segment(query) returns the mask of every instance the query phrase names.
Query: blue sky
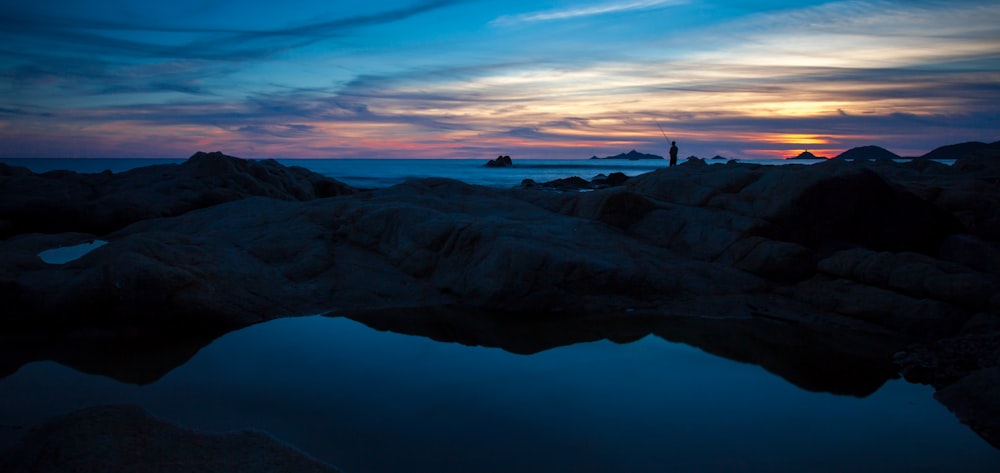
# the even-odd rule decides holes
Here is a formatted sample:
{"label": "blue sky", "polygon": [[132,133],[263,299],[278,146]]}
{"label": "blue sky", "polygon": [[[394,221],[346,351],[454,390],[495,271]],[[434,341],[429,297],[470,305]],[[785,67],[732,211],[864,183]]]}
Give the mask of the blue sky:
{"label": "blue sky", "polygon": [[0,18],[0,156],[185,157],[198,150],[219,150],[242,157],[446,157],[583,158],[637,149],[665,155],[666,146],[657,124],[680,144],[682,156],[785,157],[806,149],[831,156],[855,146],[877,144],[904,155],[918,155],[945,143],[1000,140],[1000,6],[994,2],[948,1],[775,1],[587,0],[582,1],[398,0],[377,2],[180,0],[162,4],[130,0],[18,2],[3,0]]}

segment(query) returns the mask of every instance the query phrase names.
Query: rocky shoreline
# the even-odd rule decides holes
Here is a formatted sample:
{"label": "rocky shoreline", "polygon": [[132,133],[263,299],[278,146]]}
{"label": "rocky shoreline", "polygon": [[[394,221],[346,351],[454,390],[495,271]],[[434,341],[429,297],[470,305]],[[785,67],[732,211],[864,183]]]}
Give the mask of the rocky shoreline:
{"label": "rocky shoreline", "polygon": [[[132,382],[151,382],[149,366],[109,368],[93,358],[122,358],[89,349],[110,338],[120,350],[170,350],[159,376],[189,357],[202,345],[222,333],[274,318],[319,313],[350,316],[376,327],[434,336],[434,320],[461,328],[458,341],[533,350],[584,340],[650,332],[760,364],[805,388],[836,391],[822,379],[858,376],[868,381],[844,392],[862,396],[899,371],[911,381],[935,385],[938,399],[994,446],[1000,447],[1000,363],[1000,157],[977,155],[954,163],[832,160],[812,165],[767,166],[732,162],[712,165],[699,160],[577,192],[555,192],[545,184],[498,190],[445,179],[419,179],[385,189],[358,190],[301,168],[286,168],[272,161],[250,162],[216,153],[198,153],[181,165],[154,166],[119,174],[36,173],[0,164],[0,293],[6,302],[0,324],[5,374],[32,360],[49,359]],[[41,251],[99,239],[109,243],[72,262],[48,265],[37,256]],[[805,339],[827,349],[798,361]],[[548,330],[518,330],[518,324],[544,325]],[[142,355],[119,362],[143,364]]]}

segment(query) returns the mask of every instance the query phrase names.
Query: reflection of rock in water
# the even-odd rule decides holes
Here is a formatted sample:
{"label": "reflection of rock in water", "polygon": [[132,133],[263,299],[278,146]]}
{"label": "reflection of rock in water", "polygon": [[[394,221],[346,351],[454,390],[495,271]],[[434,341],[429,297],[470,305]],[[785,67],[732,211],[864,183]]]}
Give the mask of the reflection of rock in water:
{"label": "reflection of rock in water", "polygon": [[887,380],[897,378],[896,369],[892,362],[892,355],[900,345],[897,337],[840,330],[821,331],[800,325],[756,319],[719,319],[677,318],[666,320],[655,334],[665,339],[691,345],[718,356],[758,365],[799,387],[811,391],[863,397],[875,393]]}
{"label": "reflection of rock in water", "polygon": [[1000,406],[996,403],[1000,396],[1000,367],[993,367],[975,371],[956,382],[940,390],[935,394],[935,398],[950,409],[961,421],[971,427],[993,446],[1000,449]]}
{"label": "reflection of rock in water", "polygon": [[226,332],[196,333],[177,333],[163,332],[155,334],[101,333],[80,334],[69,336],[37,335],[31,336],[23,334],[5,339],[0,344],[0,378],[11,375],[26,363],[42,360],[53,361],[85,373],[107,376],[125,383],[143,385],[155,382],[174,369],[184,364],[200,350]]}
{"label": "reflection of rock in water", "polygon": [[378,330],[423,336],[438,341],[500,348],[517,354],[530,354],[561,346],[606,339],[619,343],[629,343],[652,334],[670,341],[691,345],[718,356],[759,365],[802,389],[863,397],[875,392],[889,379],[896,377],[896,369],[892,362],[892,355],[901,345],[898,337],[841,330],[821,332],[807,326],[772,320],[743,318],[713,318],[686,316],[665,317],[646,314],[576,317],[565,314],[507,313],[448,307],[353,313],[348,317]]}
{"label": "reflection of rock in water", "polygon": [[[910,347],[896,356],[904,377],[912,382],[929,384],[938,389],[935,398],[950,409],[964,423],[970,426],[986,440],[996,447],[1000,448],[1000,393],[1000,333],[981,327],[961,336]],[[995,327],[1000,321],[987,316],[978,316],[974,322]]]}
{"label": "reflection of rock in water", "polygon": [[296,450],[259,431],[245,431],[214,434],[186,429],[158,420],[136,406],[106,406],[85,409],[51,419],[26,434],[22,442],[5,452],[0,452],[0,470],[9,473],[102,472],[135,473],[155,471],[162,473],[204,471],[315,473],[334,473],[339,471]]}

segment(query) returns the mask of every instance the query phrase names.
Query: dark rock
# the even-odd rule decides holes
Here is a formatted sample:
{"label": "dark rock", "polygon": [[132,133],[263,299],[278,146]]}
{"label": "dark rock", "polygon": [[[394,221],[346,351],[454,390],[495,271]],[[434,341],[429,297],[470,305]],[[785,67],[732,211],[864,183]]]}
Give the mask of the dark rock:
{"label": "dark rock", "polygon": [[502,155],[493,160],[489,160],[485,165],[485,167],[494,167],[492,168],[501,167],[509,167],[513,165],[512,160],[510,156]]}
{"label": "dark rock", "polygon": [[24,167],[8,165],[4,163],[0,163],[0,177],[15,177],[30,176],[34,174],[30,169]]}
{"label": "dark rock", "polygon": [[875,172],[862,168],[839,173],[817,180],[804,189],[775,216],[769,234],[772,238],[800,243],[809,247],[822,250],[861,246],[877,250],[918,252],[935,255],[946,235],[963,232],[963,227],[952,215],[904,190],[894,188]]}
{"label": "dark rock", "polygon": [[[762,276],[775,281],[791,282],[805,279],[815,274],[816,256],[812,251],[798,244],[764,239],[749,239],[742,240],[751,246],[738,257],[734,264],[734,267]],[[736,252],[737,247],[731,249]]]}
{"label": "dark rock", "polygon": [[1000,276],[1000,245],[993,243],[989,243],[974,235],[964,234],[953,234],[946,237],[942,243],[939,254],[942,259],[960,264],[975,270]]}
{"label": "dark rock", "polygon": [[928,299],[941,301],[966,308],[970,313],[990,311],[992,297],[1000,292],[1000,278],[973,270],[969,267],[938,260],[929,256],[911,253],[879,253],[864,249],[854,249],[839,252],[818,263],[818,270],[824,273],[858,282],[866,285],[889,289],[922,300]]}
{"label": "dark rock", "polygon": [[980,175],[980,179],[991,181],[995,184],[1000,176],[1000,145],[996,148],[989,148],[981,150],[956,160],[952,167],[960,172],[969,173],[975,173]]}
{"label": "dark rock", "polygon": [[690,166],[706,166],[709,164],[703,159],[692,155],[687,158],[683,164]]}
{"label": "dark rock", "polygon": [[540,186],[548,188],[566,191],[581,190],[593,189],[594,187],[590,181],[577,176],[572,176],[572,177],[557,179],[539,184]]}
{"label": "dark rock", "polygon": [[591,184],[595,187],[601,188],[606,187],[614,187],[623,185],[630,178],[622,172],[614,172],[607,176],[598,176],[591,180]]}
{"label": "dark rock", "polygon": [[609,186],[618,186],[623,184],[628,181],[629,177],[621,172],[612,172],[608,177],[605,182]]}
{"label": "dark rock", "polygon": [[805,304],[827,312],[835,313],[881,326],[914,339],[931,340],[956,334],[969,317],[968,313],[953,305],[936,300],[916,298],[888,289],[867,285],[846,279],[819,276],[797,284],[793,287],[787,288],[786,293]]}
{"label": "dark rock", "polygon": [[52,419],[27,433],[21,442],[0,455],[0,470],[8,473],[105,472],[217,472],[315,472],[334,473],[338,470],[278,441],[262,432],[248,430],[218,434],[200,432],[175,426],[155,418],[136,406],[106,406],[86,409]]}
{"label": "dark rock", "polygon": [[20,171],[0,175],[0,221],[1,239],[20,233],[39,232],[44,233],[79,232],[103,235],[143,219],[174,216],[193,210],[254,196],[262,196],[285,200],[304,200],[348,194],[356,192],[346,185],[299,167],[284,167],[274,161],[253,162],[227,156],[219,152],[211,153],[198,152],[181,165],[163,165],[140,168],[122,173],[79,174],[67,171],[37,174]]}
{"label": "dark rock", "polygon": [[625,228],[640,221],[657,206],[647,198],[641,195],[625,191],[601,194],[604,200],[599,205],[595,217],[596,219],[617,227]]}
{"label": "dark rock", "polygon": [[585,191],[615,187],[621,186],[629,180],[628,176],[620,172],[614,172],[607,176],[603,175],[599,175],[588,181],[578,176],[558,179],[542,183],[537,183],[533,180],[529,179],[522,181],[521,187],[525,188],[538,187],[552,190],[563,191]]}

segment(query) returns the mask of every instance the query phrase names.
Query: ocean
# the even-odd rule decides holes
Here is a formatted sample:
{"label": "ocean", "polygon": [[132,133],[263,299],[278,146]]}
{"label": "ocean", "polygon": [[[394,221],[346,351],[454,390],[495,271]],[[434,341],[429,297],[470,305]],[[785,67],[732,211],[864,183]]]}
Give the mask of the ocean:
{"label": "ocean", "polygon": [[[540,159],[536,160],[515,160],[513,166],[506,168],[485,168],[486,160],[478,159],[276,159],[285,166],[300,166],[358,188],[379,188],[392,186],[413,178],[441,177],[455,179],[471,184],[505,188],[517,186],[526,178],[540,183],[562,178],[576,176],[589,180],[599,175],[621,172],[629,176],[635,176],[668,166],[668,160],[593,160],[583,159],[561,160]],[[117,173],[139,167],[160,164],[181,164],[185,159],[121,158],[7,158],[0,161],[10,165],[25,167],[38,173],[56,170],[68,170],[85,173],[98,173],[107,170]],[[747,161],[762,164],[784,165],[789,164],[811,164],[813,161],[792,161],[775,159]],[[726,161],[716,160],[708,163],[719,165]]]}

